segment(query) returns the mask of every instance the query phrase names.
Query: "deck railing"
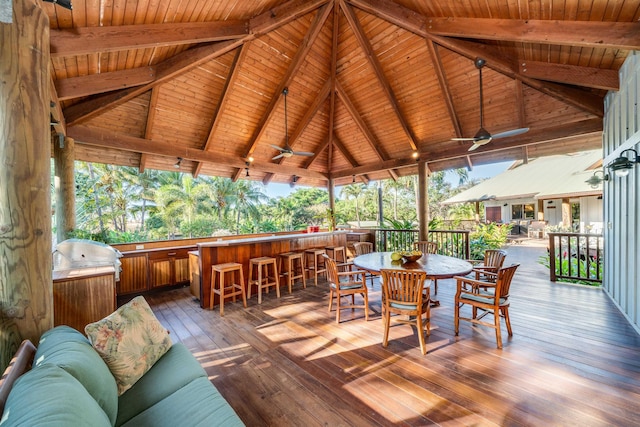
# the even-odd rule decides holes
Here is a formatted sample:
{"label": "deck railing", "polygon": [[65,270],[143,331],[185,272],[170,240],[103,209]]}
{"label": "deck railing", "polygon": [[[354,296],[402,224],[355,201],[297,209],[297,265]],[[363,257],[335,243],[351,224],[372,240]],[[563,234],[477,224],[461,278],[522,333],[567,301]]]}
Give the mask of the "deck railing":
{"label": "deck railing", "polygon": [[549,244],[549,258],[550,280],[555,283],[558,278],[591,282],[602,283],[603,269],[602,271],[603,259],[603,237],[599,234],[569,233],[562,233],[548,232]]}
{"label": "deck railing", "polygon": [[[429,240],[434,241],[438,244],[438,253],[464,259],[469,259],[470,250],[469,235],[469,230],[429,230]],[[414,242],[418,241],[418,230],[377,229],[375,231],[375,245],[376,251],[393,251],[412,250]]]}

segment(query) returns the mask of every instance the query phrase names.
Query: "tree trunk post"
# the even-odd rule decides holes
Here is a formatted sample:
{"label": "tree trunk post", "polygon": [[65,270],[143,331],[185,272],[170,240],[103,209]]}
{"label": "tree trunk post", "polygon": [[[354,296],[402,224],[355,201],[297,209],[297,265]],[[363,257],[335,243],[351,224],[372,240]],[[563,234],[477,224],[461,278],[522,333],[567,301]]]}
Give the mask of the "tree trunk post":
{"label": "tree trunk post", "polygon": [[75,212],[75,170],[74,166],[75,152],[75,143],[73,138],[62,138],[58,135],[53,136],[54,165],[55,173],[56,207],[55,211],[56,219],[56,235],[58,244],[68,238],[68,234],[75,229],[76,225]]}
{"label": "tree trunk post", "polygon": [[[0,297],[1,320],[14,323],[20,339],[28,339],[37,344],[41,334],[53,326],[52,259],[50,164],[51,154],[50,125],[50,90],[49,19],[37,0],[16,0],[10,3],[13,7],[13,22],[8,24],[0,23],[0,82],[0,150],[2,164],[0,171]],[[2,342],[4,353],[9,344]]]}
{"label": "tree trunk post", "polygon": [[427,163],[422,161],[418,163],[418,210],[419,232],[419,240],[424,241],[428,241],[428,225],[429,219],[428,196],[428,190],[429,172]]}

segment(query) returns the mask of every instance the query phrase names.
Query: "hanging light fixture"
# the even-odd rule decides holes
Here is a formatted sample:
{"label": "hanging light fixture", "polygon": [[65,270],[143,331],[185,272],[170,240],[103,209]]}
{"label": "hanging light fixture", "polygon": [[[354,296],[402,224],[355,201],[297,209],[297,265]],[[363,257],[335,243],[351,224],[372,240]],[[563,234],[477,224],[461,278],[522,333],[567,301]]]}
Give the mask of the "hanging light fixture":
{"label": "hanging light fixture", "polygon": [[[592,176],[587,180],[585,182],[589,184],[594,189],[598,188],[600,184],[604,181],[608,181],[609,179],[609,175],[605,174],[603,170],[596,170]],[[602,174],[602,177],[598,176],[598,173]]]}
{"label": "hanging light fixture", "polygon": [[[618,177],[623,177],[628,175],[630,171],[636,163],[640,163],[640,157],[635,149],[626,149],[621,152],[619,157],[615,159],[610,163],[606,166]],[[633,155],[631,159],[625,154],[632,151]]]}
{"label": "hanging light fixture", "polygon": [[251,164],[254,160],[255,159],[251,156],[250,156],[246,159],[245,163],[246,167],[245,168],[246,173],[246,177],[249,177],[249,168]]}
{"label": "hanging light fixture", "polygon": [[174,168],[179,169],[181,166],[181,162],[182,164],[183,158],[181,157],[177,157],[177,161],[174,165]]}

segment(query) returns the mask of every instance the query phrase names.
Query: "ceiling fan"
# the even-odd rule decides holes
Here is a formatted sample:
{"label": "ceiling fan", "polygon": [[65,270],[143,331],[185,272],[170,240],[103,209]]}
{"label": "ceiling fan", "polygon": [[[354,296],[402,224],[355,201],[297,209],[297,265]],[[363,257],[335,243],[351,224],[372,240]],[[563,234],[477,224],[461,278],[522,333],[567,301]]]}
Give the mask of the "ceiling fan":
{"label": "ceiling fan", "polygon": [[452,140],[463,141],[473,141],[473,144],[468,151],[472,151],[490,142],[491,140],[501,138],[515,136],[527,132],[530,128],[520,128],[507,131],[492,135],[483,127],[483,99],[482,76],[482,69],[486,63],[485,59],[476,58],[475,63],[476,68],[479,70],[480,116],[480,128],[473,137],[459,138],[452,138]]}
{"label": "ceiling fan", "polygon": [[295,151],[289,146],[288,139],[288,134],[287,111],[287,100],[288,88],[284,88],[282,92],[284,96],[285,130],[285,144],[283,148],[273,144],[269,144],[276,150],[280,151],[280,153],[272,158],[272,160],[276,160],[280,158],[288,158],[294,155],[307,156],[313,156],[315,153],[300,151]]}

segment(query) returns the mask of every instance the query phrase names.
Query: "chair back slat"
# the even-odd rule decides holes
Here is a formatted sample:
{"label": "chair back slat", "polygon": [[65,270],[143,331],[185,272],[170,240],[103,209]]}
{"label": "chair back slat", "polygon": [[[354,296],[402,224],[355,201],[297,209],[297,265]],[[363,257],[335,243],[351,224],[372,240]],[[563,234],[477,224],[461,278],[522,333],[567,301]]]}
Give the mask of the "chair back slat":
{"label": "chair back slat", "polygon": [[484,258],[484,265],[488,267],[493,267],[497,269],[501,269],[503,265],[508,252],[503,250],[489,249],[485,251]]}
{"label": "chair back slat", "polygon": [[414,247],[416,250],[420,250],[423,254],[437,254],[438,248],[438,246],[436,242],[430,241],[416,241],[418,242],[414,242]]}
{"label": "chair back slat", "polygon": [[496,284],[496,289],[495,293],[497,298],[508,298],[510,289],[511,283],[516,271],[520,264],[513,264],[510,266],[501,268],[498,273]]}
{"label": "chair back slat", "polygon": [[421,306],[422,300],[424,283],[427,278],[426,272],[419,270],[388,270],[381,270],[383,290],[386,304],[394,303],[416,305]]}
{"label": "chair back slat", "polygon": [[353,244],[356,255],[357,256],[367,254],[373,252],[373,244],[370,242],[357,242]]}
{"label": "chair back slat", "polygon": [[323,256],[327,271],[327,277],[329,282],[335,284],[337,287],[339,284],[339,280],[338,275],[337,266],[334,260],[325,254],[321,255]]}

